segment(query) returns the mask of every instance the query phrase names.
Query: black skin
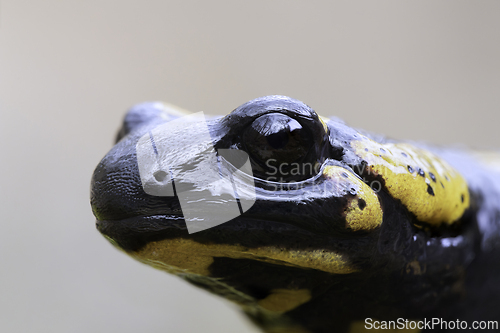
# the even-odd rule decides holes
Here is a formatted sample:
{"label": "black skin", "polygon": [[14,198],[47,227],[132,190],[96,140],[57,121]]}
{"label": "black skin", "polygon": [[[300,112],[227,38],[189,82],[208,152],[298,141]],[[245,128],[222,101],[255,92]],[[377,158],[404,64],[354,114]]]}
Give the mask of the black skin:
{"label": "black skin", "polygon": [[[191,239],[203,244],[239,244],[251,249],[263,246],[278,246],[290,249],[327,249],[339,252],[349,257],[359,272],[348,274],[332,274],[319,270],[286,266],[247,259],[215,258],[207,278],[185,277],[189,282],[230,299],[232,295],[211,282],[213,277],[257,300],[266,298],[274,288],[311,289],[312,299],[278,318],[269,318],[257,310],[247,312],[253,321],[267,331],[274,327],[298,324],[312,333],[347,332],[352,322],[372,318],[382,320],[437,318],[468,321],[469,325],[476,320],[500,320],[500,200],[500,181],[464,154],[442,151],[441,155],[461,171],[470,186],[471,206],[453,227],[432,228],[417,220],[399,201],[392,198],[384,188],[378,194],[384,213],[382,226],[371,232],[353,232],[346,229],[342,211],[350,197],[337,198],[321,193],[312,193],[314,184],[328,181],[322,176],[307,174],[284,178],[285,181],[303,181],[301,191],[285,201],[275,201],[269,183],[263,180],[267,168],[259,159],[258,137],[247,130],[260,117],[267,115],[269,121],[283,121],[285,115],[295,120],[302,126],[304,139],[291,148],[302,151],[299,162],[341,166],[354,174],[363,161],[352,152],[348,143],[360,134],[339,121],[329,121],[327,134],[315,112],[302,102],[281,96],[268,96],[251,101],[241,106],[221,120],[210,120],[209,127],[215,148],[243,149],[249,153],[256,178],[257,200],[253,207],[238,218],[205,231],[188,234],[177,197],[152,197],[143,191],[138,171],[135,146],[139,138],[153,128],[166,121],[152,104],[145,104],[132,109],[126,117],[115,146],[98,165],[92,178],[91,203],[99,231],[129,253],[140,250],[149,242],[177,238]],[[293,153],[280,146],[281,138],[274,136],[273,144],[279,158],[290,161]],[[444,246],[442,239],[456,241],[454,246]],[[256,125],[257,134],[265,134],[263,129]],[[383,138],[371,136],[381,143]]]}

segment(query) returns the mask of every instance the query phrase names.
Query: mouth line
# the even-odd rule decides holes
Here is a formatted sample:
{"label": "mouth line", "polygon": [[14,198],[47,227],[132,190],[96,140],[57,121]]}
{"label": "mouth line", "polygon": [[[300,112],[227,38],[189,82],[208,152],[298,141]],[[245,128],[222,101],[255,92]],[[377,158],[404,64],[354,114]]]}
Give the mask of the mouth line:
{"label": "mouth line", "polygon": [[239,245],[251,248],[270,245],[285,248],[308,248],[337,250],[339,243],[347,240],[330,236],[332,235],[319,234],[291,224],[270,220],[258,219],[250,217],[241,216],[218,226],[192,234],[188,234],[186,224],[182,216],[176,215],[159,214],[147,216],[138,216],[117,220],[96,220],[96,226],[102,235],[110,239],[125,251],[138,251],[149,243],[159,241],[171,239],[190,239],[203,244],[224,244]]}

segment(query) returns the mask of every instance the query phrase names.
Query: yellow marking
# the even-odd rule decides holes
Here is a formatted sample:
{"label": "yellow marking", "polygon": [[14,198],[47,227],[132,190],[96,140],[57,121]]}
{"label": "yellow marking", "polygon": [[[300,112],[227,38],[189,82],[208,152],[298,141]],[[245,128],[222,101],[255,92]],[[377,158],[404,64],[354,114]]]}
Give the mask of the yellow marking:
{"label": "yellow marking", "polygon": [[[378,329],[374,328],[367,329],[366,327],[370,327],[370,325],[366,326],[364,321],[359,321],[353,322],[350,326],[349,333],[357,333],[368,332],[378,330],[389,333],[397,333],[402,332],[413,333],[417,333],[421,331],[421,330],[417,328],[413,329],[410,328],[406,329],[405,328],[401,329],[393,328],[394,327],[398,327],[397,322],[391,323],[390,329],[388,325],[383,324],[389,321],[379,321],[374,319],[371,323],[378,321],[377,325]],[[413,321],[408,321],[408,327],[413,327],[411,326],[417,325],[417,322]],[[402,324],[405,325],[404,321]]]}
{"label": "yellow marking", "polygon": [[249,248],[239,245],[213,244],[202,244],[189,239],[170,239],[149,243],[139,251],[128,253],[139,261],[174,274],[193,274],[209,276],[209,267],[213,262],[214,257],[226,257],[236,259],[250,259],[264,262],[303,268],[314,269],[336,274],[348,274],[357,271],[350,264],[346,258],[340,254],[332,251],[312,249],[293,250],[279,247],[270,247]]}
{"label": "yellow marking", "polygon": [[[385,181],[385,185],[391,196],[401,201],[420,221],[437,226],[444,224],[450,225],[458,220],[469,206],[469,193],[466,181],[455,169],[435,155],[425,150],[406,144],[381,144],[364,137],[359,141],[350,142],[356,154],[365,160],[368,164],[365,172],[371,175],[378,175]],[[425,172],[425,176],[420,176],[418,172],[419,168]],[[435,176],[436,181],[432,180],[430,172]],[[409,165],[412,170],[407,169]]]}
{"label": "yellow marking", "polygon": [[254,303],[253,306],[243,306],[243,311],[252,317],[258,316],[264,324],[261,328],[264,332],[269,333],[313,333],[305,329],[300,325],[293,321],[287,316],[283,316],[283,312],[277,312],[268,310],[264,308],[256,303]]}
{"label": "yellow marking", "polygon": [[[352,188],[356,189],[356,194],[350,201],[345,213],[346,223],[346,227],[354,231],[365,230],[367,231],[372,230],[378,227],[382,224],[383,214],[381,206],[378,197],[370,187],[360,179],[344,168],[336,166],[326,166],[323,172],[323,174],[337,182],[342,187],[348,190]],[[362,204],[364,200],[365,207],[362,210],[360,207],[360,199]]]}
{"label": "yellow marking", "polygon": [[258,300],[258,304],[265,309],[270,311],[282,313],[289,311],[307,302],[311,299],[311,292],[307,289],[289,290],[291,289],[274,289],[269,296],[259,301]]}
{"label": "yellow marking", "polygon": [[330,119],[326,117],[324,117],[318,116],[320,121],[322,124],[326,133],[329,133],[329,130],[327,124]]}
{"label": "yellow marking", "polygon": [[407,274],[422,275],[425,271],[425,265],[423,269],[422,268],[419,262],[415,260],[411,262],[406,265],[406,272]]}

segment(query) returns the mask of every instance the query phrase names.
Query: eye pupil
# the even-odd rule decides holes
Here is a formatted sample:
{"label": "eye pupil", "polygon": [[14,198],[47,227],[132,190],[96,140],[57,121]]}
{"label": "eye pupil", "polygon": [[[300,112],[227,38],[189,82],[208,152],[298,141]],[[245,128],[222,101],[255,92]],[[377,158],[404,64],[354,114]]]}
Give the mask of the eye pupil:
{"label": "eye pupil", "polygon": [[[269,113],[256,118],[243,134],[243,142],[248,153],[250,154],[253,167],[258,167],[254,170],[260,170],[270,176],[266,171],[279,169],[282,172],[287,173],[299,163],[305,163],[305,159],[313,144],[313,140],[309,131],[305,128],[296,120],[284,114],[278,113]],[[299,177],[307,177],[310,175],[300,175]],[[273,173],[271,176],[278,176]]]}
{"label": "eye pupil", "polygon": [[287,144],[289,140],[289,134],[284,131],[279,131],[281,132],[270,134],[272,135],[267,136],[267,141],[272,148],[276,149],[280,149],[284,148]]}

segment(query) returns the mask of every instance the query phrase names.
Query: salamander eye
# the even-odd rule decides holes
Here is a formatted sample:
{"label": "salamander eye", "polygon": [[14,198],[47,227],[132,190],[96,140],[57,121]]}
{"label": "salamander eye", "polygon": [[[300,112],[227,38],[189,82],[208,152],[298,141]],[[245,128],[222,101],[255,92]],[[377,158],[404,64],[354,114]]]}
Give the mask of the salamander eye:
{"label": "salamander eye", "polygon": [[[261,116],[253,121],[250,127],[245,130],[243,136],[243,142],[247,151],[251,156],[254,164],[258,164],[257,169],[264,171],[270,169],[278,168],[283,172],[288,171],[299,163],[303,162],[307,155],[313,145],[313,139],[308,130],[301,125],[298,121],[286,115],[278,113],[270,113]],[[301,179],[309,175],[302,175]]]}

